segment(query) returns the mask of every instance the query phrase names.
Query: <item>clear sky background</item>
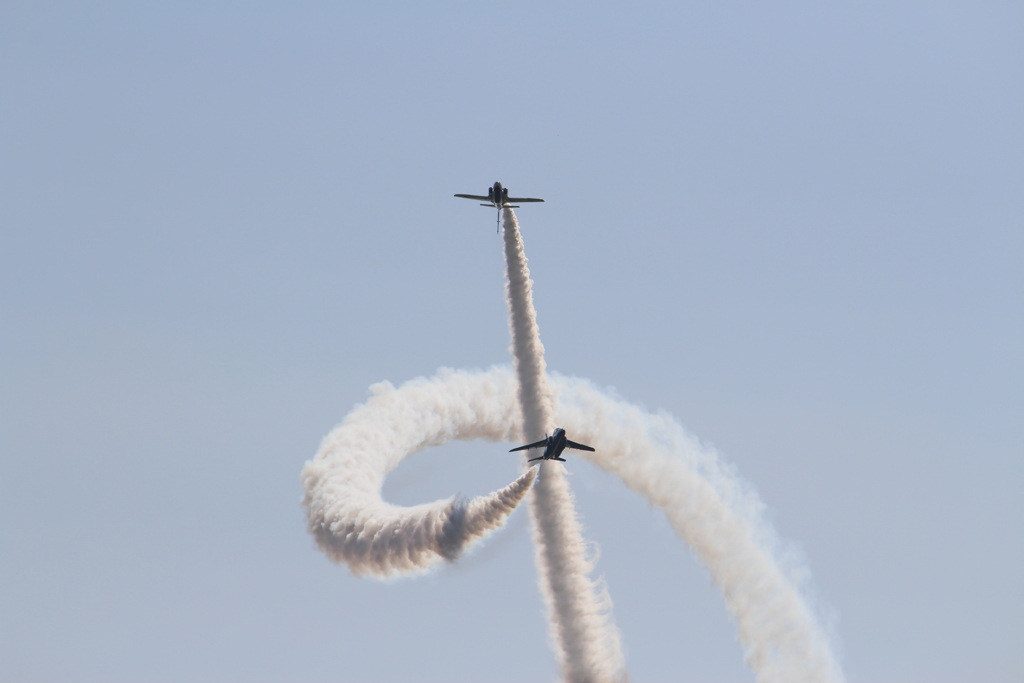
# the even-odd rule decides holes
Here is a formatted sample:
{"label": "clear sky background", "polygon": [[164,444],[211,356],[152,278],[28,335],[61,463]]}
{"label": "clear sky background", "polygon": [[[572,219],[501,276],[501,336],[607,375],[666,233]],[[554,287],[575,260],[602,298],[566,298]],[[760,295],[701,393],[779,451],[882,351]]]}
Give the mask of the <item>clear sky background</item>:
{"label": "clear sky background", "polygon": [[[818,609],[832,620],[851,683],[1018,681],[1024,679],[1024,15],[1020,2],[889,2],[850,3],[492,4],[3,3],[0,16],[0,682],[78,681],[550,681],[555,677],[524,510],[475,554],[422,578],[385,583],[356,579],[318,553],[304,528],[299,471],[326,433],[383,378],[398,383],[445,367],[480,368],[509,362],[501,244],[492,212],[450,195],[483,192],[495,181],[548,202],[519,210],[549,368],[589,379],[649,408],[666,410],[719,450],[760,493],[779,534],[801,550],[811,571]],[[720,595],[665,520],[617,481],[576,458],[568,464],[589,537],[597,542],[634,681],[751,682]],[[387,499],[406,504],[488,492],[511,481],[520,465],[501,443],[449,445],[411,458],[384,485]]]}

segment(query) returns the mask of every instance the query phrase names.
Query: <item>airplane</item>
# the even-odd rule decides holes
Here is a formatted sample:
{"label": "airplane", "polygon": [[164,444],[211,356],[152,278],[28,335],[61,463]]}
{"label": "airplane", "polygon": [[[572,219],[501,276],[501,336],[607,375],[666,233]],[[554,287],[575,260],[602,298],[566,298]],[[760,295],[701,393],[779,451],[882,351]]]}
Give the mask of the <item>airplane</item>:
{"label": "airplane", "polygon": [[454,194],[455,197],[471,199],[488,203],[482,203],[481,206],[490,206],[499,209],[499,221],[501,208],[521,208],[514,203],[544,202],[544,199],[530,198],[517,198],[509,197],[507,188],[503,188],[500,182],[495,182],[492,188],[488,188],[487,196],[482,196],[466,194]]}
{"label": "airplane", "polygon": [[533,448],[545,447],[544,453],[540,456],[527,460],[530,462],[537,460],[555,460],[566,462],[564,458],[559,457],[566,448],[595,452],[594,448],[568,440],[565,435],[565,430],[562,428],[556,428],[553,434],[538,442],[511,449],[510,452],[532,449]]}

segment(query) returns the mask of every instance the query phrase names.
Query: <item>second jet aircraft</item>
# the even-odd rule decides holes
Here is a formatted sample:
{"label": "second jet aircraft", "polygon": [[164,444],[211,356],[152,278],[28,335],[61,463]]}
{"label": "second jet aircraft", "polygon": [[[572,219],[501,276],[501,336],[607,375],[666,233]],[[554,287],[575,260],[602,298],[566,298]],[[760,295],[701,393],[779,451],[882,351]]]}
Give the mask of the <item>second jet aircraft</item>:
{"label": "second jet aircraft", "polygon": [[511,449],[510,452],[525,450],[536,448],[545,447],[544,453],[540,456],[528,460],[528,462],[539,460],[556,460],[565,462],[564,458],[559,457],[566,448],[595,452],[595,449],[589,446],[577,443],[567,439],[563,428],[556,428],[553,434],[538,442]]}

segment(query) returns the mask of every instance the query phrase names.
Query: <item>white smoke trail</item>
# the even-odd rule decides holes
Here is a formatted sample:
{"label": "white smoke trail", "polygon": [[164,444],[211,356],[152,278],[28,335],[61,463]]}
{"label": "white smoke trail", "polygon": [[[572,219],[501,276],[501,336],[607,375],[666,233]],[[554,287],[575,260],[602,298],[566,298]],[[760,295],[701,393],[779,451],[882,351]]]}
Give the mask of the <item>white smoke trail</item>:
{"label": "white smoke trail", "polygon": [[[589,579],[592,563],[587,560],[587,547],[563,465],[553,461],[542,461],[540,476],[530,498],[539,580],[548,610],[551,633],[564,681],[571,683],[601,683],[627,680],[618,632],[611,620],[611,602],[603,582]],[[534,443],[554,429],[551,400],[545,369],[544,350],[540,340],[532,294],[532,283],[515,214],[509,207],[503,210],[504,243],[513,358],[518,384],[518,401],[523,417],[523,439]]]}
{"label": "white smoke trail", "polygon": [[[774,534],[762,517],[763,506],[758,498],[712,450],[703,446],[668,414],[653,414],[602,392],[585,380],[563,378],[554,373],[550,378],[555,419],[572,435],[595,446],[598,452],[578,454],[616,476],[666,515],[677,535],[689,544],[721,590],[734,619],[747,664],[755,673],[759,683],[842,683],[843,677],[823,631],[797,589],[794,570],[785,572],[777,556]],[[311,529],[319,541],[322,528],[350,528],[350,521],[365,518],[363,504],[373,504],[374,514],[395,510],[395,520],[379,517],[363,528],[361,539],[346,540],[346,535],[330,534],[322,547],[358,572],[383,576],[426,566],[389,549],[386,563],[371,559],[360,549],[377,542],[387,544],[388,529],[404,528],[397,521],[404,508],[381,507],[380,500],[363,502],[367,491],[379,491],[380,471],[390,470],[413,445],[439,445],[453,439],[513,440],[520,435],[510,425],[518,422],[519,410],[515,379],[506,367],[483,372],[440,371],[435,378],[414,380],[397,389],[385,384],[374,387],[375,397],[352,413],[338,430],[329,435],[315,461],[307,464],[303,473]],[[381,425],[394,432],[386,436],[385,457],[376,456]],[[442,543],[427,553],[433,563],[445,556]],[[361,458],[381,460],[366,473]],[[372,479],[373,483],[347,484],[361,478]]]}
{"label": "white smoke trail", "polygon": [[[468,502],[454,498],[412,507],[394,506],[381,499],[382,479],[406,457],[423,449],[457,439],[511,440],[514,431],[508,413],[495,409],[500,402],[492,400],[474,384],[474,401],[453,406],[447,397],[458,390],[460,374],[449,374],[440,380],[409,382],[399,393],[387,382],[371,386],[374,397],[348,415],[342,424],[325,437],[314,460],[306,463],[302,472],[308,528],[320,548],[334,561],[347,564],[354,575],[385,577],[422,571],[445,559],[450,560],[501,525],[527,494],[538,470],[532,467],[506,488]],[[506,386],[492,385],[490,393],[512,391],[510,378],[494,378]]]}
{"label": "white smoke trail", "polygon": [[844,679],[827,638],[797,587],[797,579],[807,571],[796,568],[785,571],[777,557],[775,533],[762,517],[763,505],[755,492],[737,478],[732,468],[722,463],[713,449],[704,447],[668,414],[651,415],[634,406],[602,393],[585,380],[556,378],[556,413],[565,428],[596,447],[598,452],[581,455],[618,478],[665,514],[677,535],[688,543],[722,591],[727,608],[735,620],[747,665],[756,673],[759,683],[841,683]]}

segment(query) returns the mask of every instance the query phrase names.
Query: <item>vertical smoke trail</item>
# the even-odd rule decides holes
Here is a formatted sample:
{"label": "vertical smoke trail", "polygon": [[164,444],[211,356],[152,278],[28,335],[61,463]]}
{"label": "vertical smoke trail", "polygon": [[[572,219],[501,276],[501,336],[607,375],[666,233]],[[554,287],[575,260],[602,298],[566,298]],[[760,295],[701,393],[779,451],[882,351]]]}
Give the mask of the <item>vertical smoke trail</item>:
{"label": "vertical smoke trail", "polygon": [[[570,683],[601,683],[627,680],[618,634],[610,618],[610,600],[603,585],[587,576],[592,567],[562,463],[542,460],[541,473],[530,497],[530,508],[536,545],[540,582],[551,620],[551,629],[563,678]],[[552,402],[545,371],[545,364],[532,296],[532,285],[515,214],[510,208],[504,208],[503,222],[513,356],[518,385],[518,397],[523,417],[524,439],[528,442],[538,441],[554,427]]]}

